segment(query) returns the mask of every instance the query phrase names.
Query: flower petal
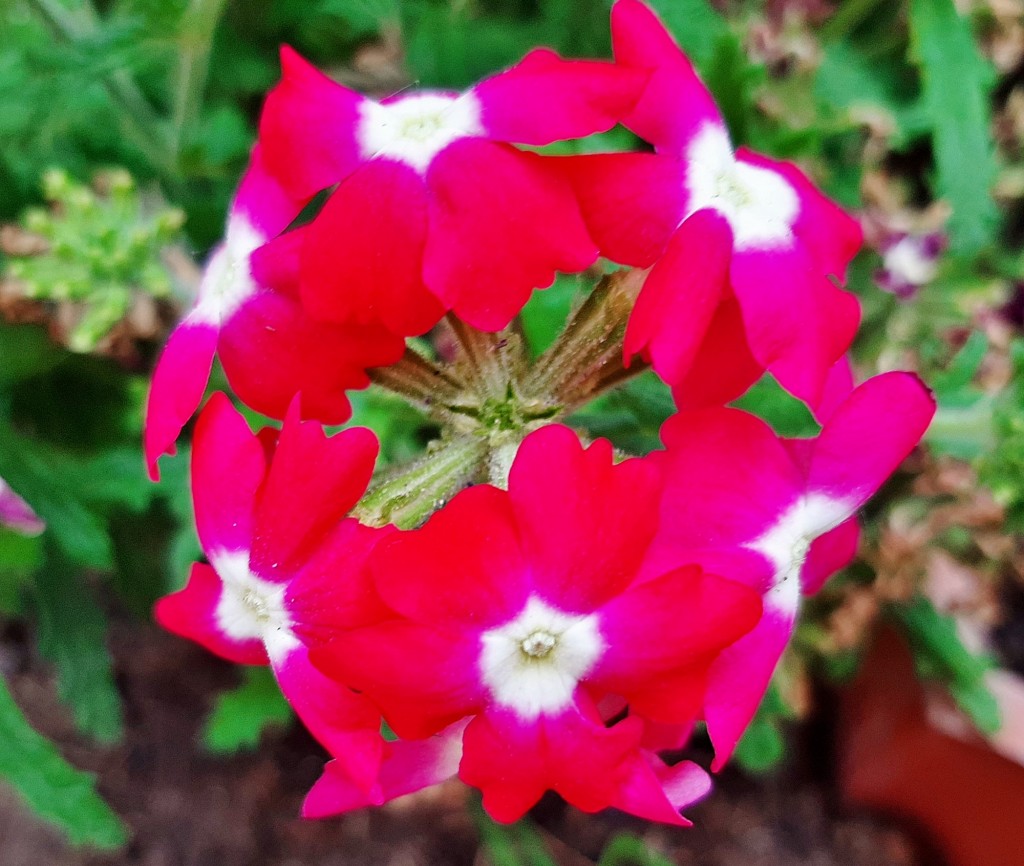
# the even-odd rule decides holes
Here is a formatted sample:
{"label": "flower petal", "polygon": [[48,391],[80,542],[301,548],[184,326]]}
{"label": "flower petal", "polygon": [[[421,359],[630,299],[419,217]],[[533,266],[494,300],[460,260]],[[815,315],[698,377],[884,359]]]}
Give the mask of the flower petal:
{"label": "flower petal", "polygon": [[687,196],[685,185],[685,169],[678,160],[650,153],[616,153],[562,157],[560,163],[573,185],[586,224],[602,255],[616,262],[631,266],[648,267],[654,263],[686,214]]}
{"label": "flower petal", "polygon": [[420,335],[435,325],[444,313],[444,308],[422,283],[423,252],[427,234],[427,195],[422,178],[407,164],[377,158],[350,175],[329,198],[321,212],[306,229],[301,258],[301,292],[304,306],[315,318],[334,323],[381,324],[399,336]]}
{"label": "flower petal", "polygon": [[346,177],[361,161],[356,132],[364,97],[334,82],[302,58],[290,46],[281,48],[282,80],[267,96],[260,122],[259,137],[266,166],[291,197],[304,201]]}
{"label": "flower petal", "polygon": [[467,323],[484,331],[500,331],[520,311],[534,288],[552,285],[556,271],[577,272],[591,265],[599,255],[586,230],[571,187],[552,159],[520,151],[508,145],[476,139],[455,141],[435,158],[426,176],[430,198],[430,214],[423,273],[426,284],[441,301]]}
{"label": "flower petal", "polygon": [[812,542],[801,571],[802,592],[806,595],[814,595],[832,575],[849,565],[856,555],[860,534],[860,527],[856,518],[851,518],[833,529],[818,537]]}
{"label": "flower petal", "polygon": [[549,425],[531,434],[521,445],[509,477],[509,494],[532,581],[543,597],[564,612],[591,612],[623,590],[635,577],[655,529],[661,476],[641,459],[614,464],[611,444],[601,439],[584,449],[574,431],[560,425]]}
{"label": "flower petal", "polygon": [[772,170],[786,179],[799,198],[800,208],[793,230],[810,252],[822,274],[835,276],[841,283],[845,282],[847,267],[863,243],[863,232],[859,222],[822,194],[811,182],[801,170],[791,163],[772,159],[740,147],[737,152],[737,160]]}
{"label": "flower petal", "polygon": [[732,260],[731,282],[742,311],[749,344],[756,359],[767,367],[787,390],[815,406],[820,399],[831,369],[849,348],[858,327],[860,316],[859,304],[854,296],[834,286],[819,270],[799,241],[795,240],[789,247],[773,249],[753,249],[735,252]]}
{"label": "flower petal", "polygon": [[673,388],[673,395],[679,410],[698,409],[724,405],[745,393],[763,374],[765,368],[753,356],[748,343],[740,308],[734,297],[728,296],[718,307],[706,331],[705,336],[690,366],[689,371]]}
{"label": "flower petal", "polygon": [[922,438],[935,412],[935,402],[930,392],[917,376],[909,373],[891,372],[871,378],[856,389],[829,419],[815,443],[807,487],[849,504],[851,512],[866,502],[909,454]]}
{"label": "flower petal", "polygon": [[639,817],[678,826],[691,826],[691,822],[680,815],[681,810],[695,803],[710,793],[712,784],[709,775],[695,763],[685,760],[671,767],[650,752],[645,751],[631,758],[627,779],[621,786],[612,805],[621,810]]}
{"label": "flower petal", "polygon": [[613,7],[611,19],[613,49],[616,61],[629,68],[654,70],[639,103],[623,123],[655,146],[659,152],[682,155],[696,131],[706,123],[724,124],[712,97],[698,77],[691,64],[653,11],[638,0],[618,0]]}
{"label": "flower petal", "polygon": [[192,486],[197,530],[204,551],[209,555],[222,551],[249,551],[253,533],[253,512],[256,494],[266,472],[266,460],[263,448],[243,417],[231,404],[226,395],[218,392],[212,396],[200,416],[196,425],[192,455]]}
{"label": "flower petal", "polygon": [[711,768],[716,772],[722,768],[728,760],[741,736],[753,717],[764,695],[778,662],[792,634],[794,624],[793,615],[766,607],[764,616],[755,629],[731,647],[725,650],[712,666],[705,703],[705,717],[709,735],[715,748],[715,757]]}
{"label": "flower petal", "polygon": [[300,422],[298,400],[294,400],[285,420],[271,464],[256,507],[256,526],[250,558],[251,567],[264,578],[274,580],[282,575],[291,576],[363,495],[371,477],[379,447],[375,434],[364,428],[350,428],[327,438],[319,422]]}
{"label": "flower petal", "polygon": [[264,289],[241,309],[222,330],[219,351],[226,375],[232,388],[248,406],[271,417],[283,418],[294,396],[301,392],[301,415],[329,424],[343,423],[352,411],[345,391],[367,387],[369,383],[366,368],[393,364],[404,352],[404,340],[379,327],[327,325],[312,321],[292,298]]}
{"label": "flower petal", "polygon": [[188,317],[170,335],[154,372],[148,398],[144,436],[146,458],[150,476],[155,482],[159,477],[158,459],[161,455],[175,453],[175,442],[185,425],[198,408],[206,388],[217,347],[218,333],[216,326]]}
{"label": "flower petal", "polygon": [[508,494],[487,485],[480,485],[461,492],[432,516],[421,529],[396,534],[380,548],[373,562],[376,585],[384,601],[397,612],[419,623],[442,626],[452,625],[481,631],[506,621],[520,612],[529,594],[527,571]]}
{"label": "flower petal", "polygon": [[194,563],[188,583],[182,590],[163,597],[155,603],[154,616],[157,622],[168,631],[194,641],[216,655],[238,664],[265,665],[270,663],[263,642],[257,638],[239,640],[229,637],[218,623],[216,612],[223,588],[220,578],[212,567],[203,563]]}
{"label": "flower petal", "polygon": [[476,85],[472,91],[481,103],[483,125],[492,140],[531,145],[545,145],[557,141],[582,137],[609,129],[621,120],[639,99],[648,78],[647,74],[604,61],[564,60],[548,49],[536,49],[525,56],[519,64]]}
{"label": "flower petal", "polygon": [[688,217],[669,240],[666,251],[650,271],[638,298],[627,327],[624,343],[624,355],[627,359],[641,352],[665,382],[675,384],[683,381],[700,349],[729,281],[729,265],[732,253],[732,235],[727,221],[713,210],[704,209]]}
{"label": "flower petal", "polygon": [[302,818],[319,818],[336,815],[367,806],[381,804],[442,782],[456,774],[462,753],[461,740],[466,723],[460,721],[435,736],[420,740],[402,740],[385,743],[383,756],[376,788],[369,793],[355,781],[343,762],[335,760],[327,764],[322,775],[307,795],[302,808]]}

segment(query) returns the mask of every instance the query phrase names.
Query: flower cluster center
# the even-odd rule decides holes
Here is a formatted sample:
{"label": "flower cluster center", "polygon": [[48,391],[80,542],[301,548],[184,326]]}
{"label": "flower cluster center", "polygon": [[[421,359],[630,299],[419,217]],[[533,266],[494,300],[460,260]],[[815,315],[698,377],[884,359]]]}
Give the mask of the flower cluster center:
{"label": "flower cluster center", "polygon": [[558,641],[557,637],[549,632],[541,630],[538,630],[530,635],[521,642],[521,648],[523,653],[530,657],[537,659],[542,659],[549,655],[557,645]]}

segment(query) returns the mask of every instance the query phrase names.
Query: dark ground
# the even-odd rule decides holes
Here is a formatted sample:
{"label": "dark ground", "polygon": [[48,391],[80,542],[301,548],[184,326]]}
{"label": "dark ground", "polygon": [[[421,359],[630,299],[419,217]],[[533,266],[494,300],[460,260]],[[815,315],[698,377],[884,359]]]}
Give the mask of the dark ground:
{"label": "dark ground", "polygon": [[[304,793],[318,776],[324,755],[302,730],[268,732],[258,752],[221,759],[204,754],[197,744],[198,730],[215,693],[235,682],[232,667],[150,625],[121,621],[114,626],[112,645],[126,711],[126,738],[115,750],[96,747],[75,734],[65,710],[57,703],[47,671],[29,655],[25,636],[10,628],[0,644],[0,662],[11,680],[16,697],[34,725],[59,742],[66,756],[76,765],[99,773],[101,792],[129,825],[134,838],[121,853],[106,855],[70,850],[55,832],[31,817],[10,790],[0,786],[0,866],[305,866],[469,866],[486,863],[461,784],[451,783],[382,808],[323,822],[305,822],[296,817]],[[557,861],[571,866],[595,863],[608,837],[624,830],[635,834],[683,866],[934,866],[899,829],[873,818],[842,815],[823,773],[808,769],[818,765],[809,755],[822,750],[819,742],[797,747],[804,756],[777,775],[756,781],[728,772],[708,800],[688,813],[696,827],[684,831],[651,825],[614,813],[588,817],[552,798],[540,805],[533,815]]]}

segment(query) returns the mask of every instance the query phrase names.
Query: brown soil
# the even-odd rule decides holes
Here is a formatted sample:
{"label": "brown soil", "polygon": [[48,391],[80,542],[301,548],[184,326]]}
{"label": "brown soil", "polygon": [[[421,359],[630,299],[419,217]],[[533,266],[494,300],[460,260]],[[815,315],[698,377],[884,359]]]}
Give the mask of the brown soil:
{"label": "brown soil", "polygon": [[[104,750],[78,737],[56,699],[46,670],[29,656],[23,635],[9,631],[0,644],[0,663],[32,724],[59,742],[69,761],[98,773],[100,790],[131,828],[133,841],[115,855],[69,850],[57,832],[32,819],[9,790],[0,785],[0,866],[270,866],[418,866],[468,866],[490,862],[480,848],[465,789],[457,781],[378,809],[318,823],[295,818],[304,793],[318,776],[325,756],[302,730],[268,731],[258,752],[221,759],[206,755],[197,744],[197,732],[214,694],[236,681],[232,667],[150,625],[119,621],[114,628],[111,642],[126,710],[126,740],[117,748]],[[828,787],[810,778],[811,773],[792,769],[763,780],[749,780],[734,772],[722,777],[717,792],[690,813],[696,827],[682,831],[648,824],[614,813],[587,817],[552,797],[540,804],[533,817],[558,863],[595,863],[609,837],[624,831],[641,836],[675,863],[711,866],[931,866],[901,831],[874,819],[837,815]]]}

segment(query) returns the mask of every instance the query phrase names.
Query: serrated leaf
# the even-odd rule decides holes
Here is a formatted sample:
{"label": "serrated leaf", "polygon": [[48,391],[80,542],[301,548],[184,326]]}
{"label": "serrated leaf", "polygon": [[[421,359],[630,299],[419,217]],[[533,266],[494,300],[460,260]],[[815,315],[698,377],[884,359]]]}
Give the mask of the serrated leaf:
{"label": "serrated leaf", "polygon": [[120,820],[97,794],[92,776],[69,765],[60,755],[54,745],[31,728],[14,701],[5,682],[0,678],[0,761],[0,776],[13,786],[29,806],[38,816],[60,828],[72,843],[106,849],[118,848],[127,841],[127,832]]}
{"label": "serrated leaf", "polygon": [[949,227],[954,251],[967,255],[975,253],[991,241],[999,215],[990,191],[997,171],[990,131],[989,90],[993,80],[992,72],[981,56],[967,20],[958,13],[952,0],[911,0],[910,21],[913,59],[919,64],[923,82],[923,99],[932,121],[937,193],[949,201],[952,211]]}
{"label": "serrated leaf", "polygon": [[256,747],[264,730],[269,726],[287,724],[292,716],[292,711],[281,693],[270,669],[263,667],[247,667],[243,670],[243,682],[237,687],[220,694],[202,732],[202,740],[207,749],[215,753],[227,754]]}
{"label": "serrated leaf", "polygon": [[551,288],[535,292],[521,312],[523,328],[531,354],[535,357],[550,347],[564,326],[574,304],[582,298],[583,282],[580,275],[558,274]]}
{"label": "serrated leaf", "polygon": [[35,577],[34,607],[37,618],[39,652],[56,667],[58,695],[69,706],[78,729],[104,743],[114,743],[122,736],[122,718],[121,701],[114,682],[111,657],[106,644],[106,618],[72,565],[53,551],[49,551],[46,561]]}

